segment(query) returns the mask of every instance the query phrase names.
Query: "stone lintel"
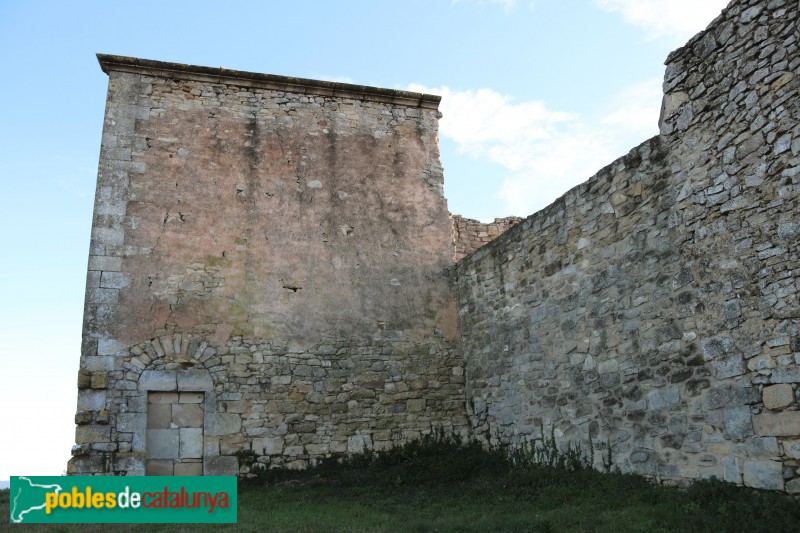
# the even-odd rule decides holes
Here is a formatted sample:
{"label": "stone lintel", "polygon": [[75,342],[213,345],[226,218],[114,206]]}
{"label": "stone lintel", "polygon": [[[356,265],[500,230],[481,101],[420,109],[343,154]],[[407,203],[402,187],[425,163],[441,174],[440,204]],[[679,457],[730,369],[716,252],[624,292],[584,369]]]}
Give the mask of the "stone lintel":
{"label": "stone lintel", "polygon": [[315,80],[210,67],[199,66],[106,54],[96,54],[103,72],[107,74],[112,71],[133,73],[163,78],[223,84],[329,97],[347,98],[413,107],[437,110],[441,99],[439,95],[424,94],[406,91],[327,81]]}

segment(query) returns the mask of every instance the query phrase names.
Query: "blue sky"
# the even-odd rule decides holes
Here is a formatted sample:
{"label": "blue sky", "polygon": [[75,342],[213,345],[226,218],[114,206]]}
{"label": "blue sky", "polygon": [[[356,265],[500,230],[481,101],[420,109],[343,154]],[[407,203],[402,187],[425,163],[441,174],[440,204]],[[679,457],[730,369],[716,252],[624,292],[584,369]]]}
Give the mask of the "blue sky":
{"label": "blue sky", "polygon": [[0,236],[4,252],[0,272],[7,285],[0,309],[0,423],[5,437],[0,462],[0,481],[12,475],[59,475],[65,468],[72,442],[86,265],[107,80],[93,55],[98,52],[234,69],[431,92],[443,95],[440,141],[450,211],[474,218],[531,214],[656,132],[664,58],[712,20],[727,2],[720,0],[477,0],[261,1],[58,2],[0,0],[0,59],[3,71],[0,87]]}

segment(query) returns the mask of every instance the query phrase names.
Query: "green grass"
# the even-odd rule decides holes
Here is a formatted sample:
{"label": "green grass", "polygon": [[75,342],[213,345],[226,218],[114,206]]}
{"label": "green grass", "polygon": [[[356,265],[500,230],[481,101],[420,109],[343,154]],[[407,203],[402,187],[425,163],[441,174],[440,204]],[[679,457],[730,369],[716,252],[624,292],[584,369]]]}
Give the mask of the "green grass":
{"label": "green grass", "polygon": [[[378,454],[364,454],[341,462],[329,461],[303,472],[275,470],[260,471],[258,478],[239,485],[239,523],[234,526],[112,526],[117,531],[187,531],[204,530],[313,532],[378,531],[533,531],[771,531],[798,531],[800,527],[800,503],[783,495],[741,488],[715,481],[698,482],[686,491],[654,485],[637,476],[600,473],[569,462],[559,467],[544,466],[533,460],[534,453],[517,455],[511,460],[501,451],[485,451],[478,445],[441,438],[431,438]],[[107,531],[109,526],[13,526],[14,530],[49,531]],[[8,524],[9,490],[0,491],[0,520]]]}

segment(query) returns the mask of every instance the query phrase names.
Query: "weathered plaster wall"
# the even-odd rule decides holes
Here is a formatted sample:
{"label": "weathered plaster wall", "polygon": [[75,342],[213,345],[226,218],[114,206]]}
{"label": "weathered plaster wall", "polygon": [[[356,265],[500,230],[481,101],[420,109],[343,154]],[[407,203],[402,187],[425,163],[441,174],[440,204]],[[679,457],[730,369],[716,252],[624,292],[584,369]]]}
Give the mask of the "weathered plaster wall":
{"label": "weathered plaster wall", "polygon": [[299,466],[330,453],[389,446],[440,425],[464,431],[462,366],[454,345],[457,314],[445,270],[452,265],[451,236],[437,145],[438,97],[403,92],[100,55],[109,83],[89,265],[76,437],[77,447],[70,473],[144,472],[147,391],[196,391],[205,393],[205,473],[235,473],[237,452],[251,450],[265,463]]}
{"label": "weathered plaster wall", "polygon": [[518,445],[540,439],[539,426],[554,430],[562,442],[595,440],[596,449],[610,444],[614,466],[671,482],[713,476],[755,487],[800,493],[800,248],[800,204],[800,96],[797,1],[734,1],[711,26],[667,59],[661,133],[457,264],[457,276],[470,417],[476,431],[496,443]]}
{"label": "weathered plaster wall", "polygon": [[458,261],[487,243],[493,240],[511,227],[523,220],[521,217],[515,217],[495,218],[493,222],[487,223],[483,223],[478,220],[465,218],[460,215],[451,215],[451,220],[453,229],[454,255],[454,260]]}

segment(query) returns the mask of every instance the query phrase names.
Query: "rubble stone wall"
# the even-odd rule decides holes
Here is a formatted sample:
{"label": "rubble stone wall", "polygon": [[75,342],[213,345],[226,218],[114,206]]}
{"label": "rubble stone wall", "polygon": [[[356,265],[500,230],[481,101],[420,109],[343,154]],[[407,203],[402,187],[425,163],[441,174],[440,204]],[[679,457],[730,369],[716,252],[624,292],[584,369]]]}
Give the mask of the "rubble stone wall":
{"label": "rubble stone wall", "polygon": [[533,442],[552,430],[560,442],[594,442],[598,467],[609,445],[613,466],[675,484],[710,476],[754,487],[800,493],[800,121],[800,66],[798,2],[742,0],[733,2],[711,25],[667,58],[660,135],[648,140],[545,209],[529,217],[456,265],[469,415],[476,432],[492,442],[517,446]]}
{"label": "rubble stone wall", "polygon": [[487,223],[483,223],[478,220],[465,218],[460,215],[451,215],[451,220],[453,231],[454,253],[454,260],[458,261],[492,240],[514,225],[523,220],[521,217],[515,217],[495,218],[493,222]]}
{"label": "rubble stone wall", "polygon": [[[443,426],[448,431],[465,433],[463,373],[457,342],[457,313],[446,270],[452,266],[452,243],[437,142],[439,96],[110,56],[98,56],[109,81],[90,253],[78,402],[76,445],[69,473],[161,473],[174,450],[166,449],[147,466],[148,392],[203,393],[203,473],[236,474],[243,455],[267,465],[301,466],[334,453],[386,447]],[[197,435],[197,419],[181,434]]]}

